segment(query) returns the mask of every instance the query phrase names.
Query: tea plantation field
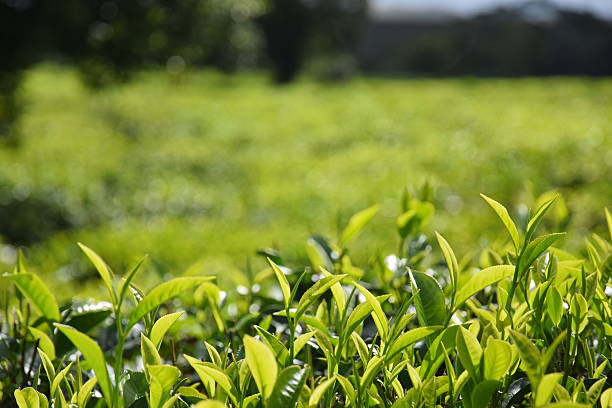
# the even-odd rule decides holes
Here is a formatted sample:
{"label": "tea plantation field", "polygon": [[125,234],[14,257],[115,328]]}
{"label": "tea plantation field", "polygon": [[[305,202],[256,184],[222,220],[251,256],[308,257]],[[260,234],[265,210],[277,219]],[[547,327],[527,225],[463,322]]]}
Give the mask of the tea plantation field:
{"label": "tea plantation field", "polygon": [[54,66],[41,66],[30,72],[23,89],[24,111],[19,145],[0,148],[0,226],[5,235],[0,260],[7,266],[15,263],[15,243],[25,246],[30,268],[47,277],[47,285],[58,288],[78,282],[84,293],[100,286],[96,274],[75,243],[81,240],[102,256],[116,271],[123,271],[145,253],[151,254],[146,270],[161,277],[199,272],[232,280],[249,265],[263,266],[265,260],[255,255],[257,248],[276,247],[290,263],[305,260],[305,240],[314,233],[336,239],[351,214],[377,203],[382,207],[364,234],[352,246],[352,259],[365,268],[372,254],[394,251],[398,244],[394,230],[404,186],[431,182],[436,213],[426,231],[441,231],[459,255],[485,246],[502,236],[498,222],[477,194],[483,192],[508,206],[513,217],[524,223],[539,194],[555,189],[563,193],[545,222],[573,232],[563,246],[579,250],[588,233],[606,231],[603,210],[612,196],[612,80],[554,78],[546,79],[358,79],[345,84],[321,84],[305,80],[286,87],[272,87],[265,77],[254,74],[227,76],[213,72],[189,73],[177,79],[155,71],[143,73],[127,84],[96,92],[85,90],[72,70]]}

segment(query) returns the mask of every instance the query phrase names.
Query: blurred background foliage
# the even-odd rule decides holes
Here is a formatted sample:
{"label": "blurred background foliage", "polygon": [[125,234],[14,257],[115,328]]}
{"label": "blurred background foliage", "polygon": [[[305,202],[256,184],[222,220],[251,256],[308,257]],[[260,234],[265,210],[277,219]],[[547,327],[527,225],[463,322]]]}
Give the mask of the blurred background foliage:
{"label": "blurred background foliage", "polygon": [[612,81],[604,78],[508,78],[558,75],[607,76],[612,73],[612,22],[582,11],[561,10],[547,2],[533,2],[467,17],[374,18],[367,0],[194,0],[84,1],[0,0],[0,132],[3,143],[0,147],[0,261],[7,269],[14,263],[18,246],[26,247],[31,266],[52,277],[56,288],[73,281],[84,286],[97,284],[93,272],[78,251],[75,241],[84,241],[120,272],[144,253],[151,254],[150,269],[161,276],[199,269],[229,277],[250,263],[257,248],[274,246],[289,260],[305,260],[304,242],[311,233],[334,237],[352,213],[377,202],[383,209],[372,225],[372,233],[357,242],[353,258],[364,264],[370,261],[358,254],[389,250],[398,244],[386,232],[401,210],[397,204],[404,185],[432,182],[436,215],[429,229],[442,231],[460,251],[496,239],[499,228],[478,197],[481,191],[507,203],[522,220],[539,194],[556,188],[564,195],[551,222],[582,232],[603,227],[603,208],[612,196]]}

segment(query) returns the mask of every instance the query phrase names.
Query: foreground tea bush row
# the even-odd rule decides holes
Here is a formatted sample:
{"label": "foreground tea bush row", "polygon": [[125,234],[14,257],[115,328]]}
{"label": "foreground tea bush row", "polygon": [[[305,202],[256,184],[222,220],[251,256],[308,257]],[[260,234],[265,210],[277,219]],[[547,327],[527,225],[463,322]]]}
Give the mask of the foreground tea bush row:
{"label": "foreground tea bush row", "polygon": [[612,406],[611,355],[612,323],[612,217],[605,211],[610,237],[591,235],[585,243],[585,258],[560,250],[563,233],[536,234],[556,196],[545,195],[523,228],[518,227],[501,204],[483,195],[504,226],[508,236],[475,256],[458,257],[445,237],[437,233],[433,244],[422,232],[434,210],[426,195],[404,197],[397,227],[400,243],[397,253],[385,258],[375,254],[368,272],[352,264],[348,247],[379,210],[375,205],[352,216],[336,243],[319,237],[310,239],[307,245],[311,267],[289,269],[275,250],[261,250],[270,265],[258,273],[247,267],[248,284],[225,293],[214,282],[214,277],[188,275],[163,282],[145,293],[135,282],[143,261],[121,277],[115,275],[101,257],[85,245],[79,245],[97,271],[108,294],[105,302],[81,303],[74,300],[61,306],[40,277],[28,271],[21,255],[13,273],[3,275],[0,356],[0,401],[3,407],[191,407],[393,407],[606,407]]}

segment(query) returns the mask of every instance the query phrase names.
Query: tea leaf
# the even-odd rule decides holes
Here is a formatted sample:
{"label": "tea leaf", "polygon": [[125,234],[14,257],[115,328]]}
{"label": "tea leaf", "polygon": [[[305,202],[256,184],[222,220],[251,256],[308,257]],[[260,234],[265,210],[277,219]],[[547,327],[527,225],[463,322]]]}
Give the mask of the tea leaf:
{"label": "tea leaf", "polygon": [[460,326],[456,336],[456,344],[458,356],[461,362],[464,367],[475,381],[480,378],[479,369],[481,359],[483,352],[481,347],[476,337],[468,330]]}
{"label": "tea leaf", "polygon": [[454,309],[458,309],[464,302],[472,296],[490,285],[494,284],[503,279],[513,276],[514,272],[514,266],[510,265],[499,265],[493,266],[481,270],[476,273],[457,291]]}
{"label": "tea leaf", "polygon": [[444,294],[442,290],[435,279],[423,273],[409,271],[409,275],[411,279],[412,290],[415,295],[414,301],[420,324],[424,326],[431,325],[444,325],[447,318],[447,313]]}
{"label": "tea leaf", "polygon": [[130,328],[140,320],[144,315],[173,297],[186,290],[212,280],[215,278],[213,277],[179,277],[163,283],[155,287],[140,301],[135,309],[131,313],[127,328]]}
{"label": "tea leaf", "polygon": [[519,260],[518,264],[518,268],[521,274],[546,250],[558,239],[566,233],[554,233],[539,237],[530,242],[525,249]]}
{"label": "tea leaf", "polygon": [[112,401],[112,387],[103,352],[97,343],[88,336],[69,326],[56,323],[54,325],[70,340],[83,355],[86,361],[89,363],[97,377],[102,393],[107,401]]}
{"label": "tea leaf", "polygon": [[477,384],[471,394],[471,398],[472,408],[484,408],[488,406],[490,400],[493,393],[499,388],[500,384],[498,381],[492,380],[486,380]]}
{"label": "tea leaf", "polygon": [[[522,362],[526,372],[531,380],[538,378],[540,371],[540,364],[541,356],[539,351],[533,344],[530,339],[517,331],[511,330],[510,333],[512,339],[518,350]],[[535,388],[537,381],[536,383],[532,382],[532,386]]]}
{"label": "tea leaf", "polygon": [[559,197],[556,194],[554,197],[547,201],[543,204],[537,209],[535,214],[531,217],[528,223],[526,232],[525,237],[526,242],[529,242],[541,220],[544,215],[549,208],[555,201]]}
{"label": "tea leaf", "polygon": [[504,341],[490,338],[489,339],[484,350],[484,379],[499,381],[506,375],[512,363],[512,349],[511,345]]}
{"label": "tea leaf", "polygon": [[280,286],[283,296],[285,308],[289,307],[291,300],[291,289],[285,275],[281,269],[268,257],[267,260],[275,275]]}
{"label": "tea leaf", "polygon": [[295,315],[298,320],[306,311],[311,304],[313,303],[322,295],[336,283],[340,281],[346,277],[346,275],[332,275],[334,276],[325,277],[319,280],[312,286],[304,292],[298,304],[297,310]]}
{"label": "tea leaf", "polygon": [[367,223],[369,223],[379,210],[381,206],[377,205],[374,205],[355,214],[351,217],[346,227],[343,231],[340,241],[340,246],[344,246],[351,240],[357,237],[360,233]]}
{"label": "tea leaf", "polygon": [[278,369],[276,360],[272,351],[263,343],[250,336],[246,335],[243,339],[247,363],[252,375],[263,398],[268,399],[272,392],[277,379]]}
{"label": "tea leaf", "polygon": [[185,358],[203,381],[208,378],[212,379],[216,383],[229,395],[234,395],[234,385],[229,376],[218,367],[211,363],[203,362],[193,357],[184,354]]}
{"label": "tea leaf", "polygon": [[[342,316],[344,312],[346,305],[346,295],[342,286],[338,281],[337,283],[333,284],[330,289],[337,306],[339,315]],[[332,274],[323,268],[321,268],[321,273],[326,277],[333,276]]]}
{"label": "tea leaf", "polygon": [[367,303],[372,307],[372,315],[377,328],[380,334],[384,339],[388,332],[388,324],[386,316],[383,311],[378,299],[370,292],[362,286],[356,283],[354,284],[359,291],[363,294],[366,299]]}
{"label": "tea leaf", "polygon": [[444,237],[436,231],[436,237],[440,247],[443,253],[449,272],[450,279],[453,290],[456,291],[457,287],[457,283],[459,271],[458,263],[455,255],[450,245]]}
{"label": "tea leaf", "polygon": [[112,282],[114,277],[112,272],[110,269],[100,256],[92,250],[83,244],[79,242],[78,245],[92,263],[98,272],[104,283],[108,291],[111,298],[113,304],[116,305],[118,300],[116,292]]}
{"label": "tea leaf", "polygon": [[384,356],[387,361],[390,361],[393,357],[406,348],[429,335],[434,333],[443,328],[443,326],[430,326],[428,327],[419,327],[408,331],[399,336],[390,346],[387,350]]}
{"label": "tea leaf", "polygon": [[336,380],[335,376],[326,380],[317,386],[313,391],[309,399],[308,404],[308,408],[315,408],[318,406],[319,402],[325,393],[329,388]]}
{"label": "tea leaf", "polygon": [[272,393],[267,403],[269,407],[286,407],[288,408],[295,407],[302,389],[307,379],[308,369],[297,366],[289,366],[280,372]]}
{"label": "tea leaf", "polygon": [[516,251],[520,248],[520,240],[518,230],[515,224],[509,215],[507,209],[503,205],[496,201],[482,194],[479,195],[491,206],[501,220],[510,235]]}
{"label": "tea leaf", "polygon": [[60,320],[59,308],[54,296],[51,292],[38,276],[30,273],[20,273],[18,274],[6,274],[2,277],[13,281],[19,290],[28,300],[31,304],[35,306],[44,317],[51,321],[56,321]]}
{"label": "tea leaf", "polygon": [[161,317],[156,321],[151,330],[150,339],[157,349],[159,347],[163,338],[166,333],[170,328],[185,312],[181,311],[180,312],[172,313]]}
{"label": "tea leaf", "polygon": [[562,377],[564,375],[561,373],[551,373],[543,376],[538,387],[536,394],[535,402],[536,406],[538,406],[549,403],[556,385]]}
{"label": "tea leaf", "polygon": [[554,287],[550,287],[546,296],[547,312],[551,319],[554,325],[558,327],[561,321],[563,312],[563,301],[560,294],[558,290]]}

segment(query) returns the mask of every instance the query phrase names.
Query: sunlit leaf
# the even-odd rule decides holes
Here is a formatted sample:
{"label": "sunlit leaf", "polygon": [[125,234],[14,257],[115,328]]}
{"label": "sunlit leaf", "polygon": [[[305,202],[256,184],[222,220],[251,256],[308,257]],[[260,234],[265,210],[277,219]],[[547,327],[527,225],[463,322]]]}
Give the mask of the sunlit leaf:
{"label": "sunlit leaf", "polygon": [[283,296],[285,308],[288,308],[291,300],[291,289],[289,284],[282,270],[268,257],[267,260],[273,271],[276,277],[281,289]]}
{"label": "sunlit leaf", "polygon": [[437,281],[433,278],[425,273],[409,271],[413,293],[415,293],[414,302],[420,324],[424,326],[431,325],[444,325],[447,318],[447,313],[444,294]]}
{"label": "sunlit leaf", "polygon": [[180,310],[180,312],[171,313],[161,317],[156,321],[151,330],[150,339],[155,346],[159,348],[163,338],[166,333],[175,322],[181,317],[184,312]]}
{"label": "sunlit leaf", "polygon": [[127,327],[130,328],[144,316],[144,315],[173,297],[188,289],[195,287],[205,282],[211,281],[215,277],[179,277],[166,282],[164,282],[153,288],[138,304],[131,314]]}
{"label": "sunlit leaf", "polygon": [[517,253],[520,246],[520,242],[519,233],[517,228],[515,224],[509,215],[507,209],[503,205],[496,201],[488,197],[483,194],[479,194],[493,209],[501,220],[510,235],[511,238]]}
{"label": "sunlit leaf", "polygon": [[271,395],[277,378],[278,368],[275,356],[270,348],[263,343],[250,336],[246,335],[243,339],[247,363],[258,388],[265,400]]}
{"label": "sunlit leaf", "polygon": [[489,338],[486,346],[484,350],[484,378],[487,380],[492,380],[499,381],[506,375],[512,363],[512,346],[503,340]]}
{"label": "sunlit leaf", "polygon": [[21,293],[27,298],[30,303],[36,307],[43,316],[51,321],[58,321],[60,318],[59,308],[55,298],[51,292],[38,276],[30,273],[20,273],[18,274],[6,274],[2,277],[13,281]]}
{"label": "sunlit leaf", "polygon": [[336,380],[336,377],[331,377],[320,384],[314,389],[309,399],[308,404],[308,408],[317,408],[319,403],[319,402],[325,393]]}
{"label": "sunlit leaf", "polygon": [[468,299],[472,296],[490,285],[494,284],[503,279],[513,276],[514,272],[514,266],[510,265],[499,265],[493,266],[481,270],[474,274],[457,292],[454,308],[457,309]]}
{"label": "sunlit leaf", "polygon": [[113,304],[117,304],[118,299],[117,294],[113,285],[113,274],[111,270],[100,256],[92,250],[83,244],[79,242],[78,244],[81,249],[86,255],[90,260],[98,272],[104,283],[108,291],[111,298]]}
{"label": "sunlit leaf", "polygon": [[54,324],[75,346],[83,355],[86,361],[89,363],[97,377],[102,393],[107,401],[112,401],[112,388],[109,375],[106,366],[106,361],[103,352],[97,343],[88,336],[69,326],[58,324]]}
{"label": "sunlit leaf", "polygon": [[355,214],[351,217],[346,227],[343,231],[340,241],[340,245],[344,246],[351,240],[357,237],[361,231],[370,221],[376,214],[379,211],[380,207],[379,205],[374,205]]}

